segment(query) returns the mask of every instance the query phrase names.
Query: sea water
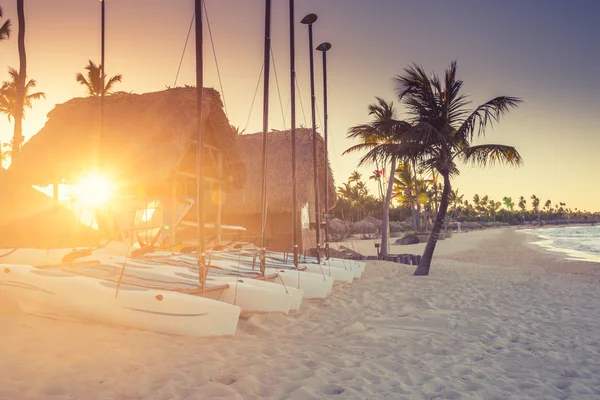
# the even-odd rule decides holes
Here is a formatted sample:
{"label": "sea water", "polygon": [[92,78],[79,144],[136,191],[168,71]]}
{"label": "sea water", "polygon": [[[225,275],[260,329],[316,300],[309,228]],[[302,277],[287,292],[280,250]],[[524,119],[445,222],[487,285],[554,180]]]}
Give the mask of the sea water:
{"label": "sea water", "polygon": [[561,227],[531,230],[522,230],[524,232],[538,236],[538,240],[533,243],[551,251],[563,253],[569,258],[594,262],[600,262],[600,226],[571,226],[567,227]]}

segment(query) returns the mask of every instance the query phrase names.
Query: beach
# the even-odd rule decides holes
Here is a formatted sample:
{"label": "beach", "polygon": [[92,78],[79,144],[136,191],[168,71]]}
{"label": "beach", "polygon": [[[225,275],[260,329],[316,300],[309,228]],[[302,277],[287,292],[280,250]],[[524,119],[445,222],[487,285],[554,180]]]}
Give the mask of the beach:
{"label": "beach", "polygon": [[[535,237],[510,229],[497,229],[456,234],[453,238],[439,242],[429,277],[413,277],[414,266],[370,260],[363,277],[351,284],[336,287],[328,300],[303,301],[299,312],[288,315],[274,314],[252,315],[239,321],[236,337],[205,339],[170,336],[88,322],[55,320],[22,314],[15,306],[0,300],[0,325],[3,329],[0,344],[0,399],[193,399],[216,398],[318,399],[329,398],[358,399],[600,399],[600,275],[598,263],[566,260],[559,254],[547,252],[530,243]],[[392,247],[391,253],[419,253],[425,244]],[[375,251],[373,244],[359,240],[353,245],[366,253]]]}

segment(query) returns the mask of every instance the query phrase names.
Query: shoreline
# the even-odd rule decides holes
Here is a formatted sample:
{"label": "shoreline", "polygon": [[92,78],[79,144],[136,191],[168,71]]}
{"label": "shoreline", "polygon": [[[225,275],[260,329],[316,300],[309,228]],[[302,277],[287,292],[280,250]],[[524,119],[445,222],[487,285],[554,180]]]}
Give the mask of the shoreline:
{"label": "shoreline", "polygon": [[[541,268],[548,272],[569,273],[573,274],[596,275],[600,276],[600,263],[592,261],[568,258],[565,253],[550,250],[533,243],[539,238],[534,234],[526,234],[510,228],[502,229],[492,240],[484,240],[478,248],[463,252],[459,252],[445,256],[441,254],[440,258],[484,265],[490,265],[500,267],[512,267],[519,266],[523,268]],[[490,257],[490,254],[502,254],[502,257]]]}

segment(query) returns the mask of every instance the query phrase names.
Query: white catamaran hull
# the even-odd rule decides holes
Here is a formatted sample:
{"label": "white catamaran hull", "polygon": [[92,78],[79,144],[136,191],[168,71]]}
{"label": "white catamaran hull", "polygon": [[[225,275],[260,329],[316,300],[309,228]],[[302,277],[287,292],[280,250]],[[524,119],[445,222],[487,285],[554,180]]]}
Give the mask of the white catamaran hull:
{"label": "white catamaran hull", "polygon": [[[230,286],[221,292],[213,299],[241,307],[243,313],[251,313],[258,312],[262,313],[273,312],[279,312],[287,314],[295,301],[290,295],[279,290],[274,284],[264,285],[251,284],[252,279],[243,278],[232,276],[223,276],[208,274],[207,283],[226,284]],[[147,271],[174,278],[191,284],[198,283],[198,272],[164,263],[162,257],[153,261],[151,256],[143,259],[126,259],[127,266],[132,270],[139,266]],[[125,262],[125,257],[118,257],[100,258],[104,263],[115,262],[120,263]]]}
{"label": "white catamaran hull", "polygon": [[277,273],[279,279],[274,280],[273,282],[288,287],[301,289],[303,290],[305,299],[323,299],[327,297],[331,294],[334,282],[333,278],[328,276],[324,276],[308,272],[288,269],[266,267],[266,273]]}
{"label": "white catamaran hull", "polygon": [[[302,290],[304,299],[320,299],[325,298],[330,295],[333,287],[334,278],[304,271],[299,271],[294,269],[289,264],[284,268],[267,265],[266,274],[276,274],[279,276],[270,282],[290,288]],[[232,273],[257,273],[259,266],[252,267],[252,259],[229,253],[215,253],[211,254],[210,264]],[[163,257],[167,256],[179,261],[188,262],[194,262],[196,257],[188,254],[177,253],[157,252],[152,255]]]}
{"label": "white catamaran hull", "polygon": [[0,265],[0,295],[10,297],[26,312],[51,317],[63,317],[97,321],[166,334],[202,337],[234,335],[241,309],[237,306],[193,295],[173,291],[147,288],[127,285],[122,285],[116,298],[116,283],[74,274],[61,270],[43,269],[25,265]]}
{"label": "white catamaran hull", "polygon": [[323,274],[334,279],[334,283],[352,283],[354,279],[355,275],[354,271],[350,269],[345,269],[340,267],[334,266],[330,266],[322,264],[320,265],[316,263],[302,263],[302,262],[298,265],[306,268],[304,271],[315,274],[321,275]]}

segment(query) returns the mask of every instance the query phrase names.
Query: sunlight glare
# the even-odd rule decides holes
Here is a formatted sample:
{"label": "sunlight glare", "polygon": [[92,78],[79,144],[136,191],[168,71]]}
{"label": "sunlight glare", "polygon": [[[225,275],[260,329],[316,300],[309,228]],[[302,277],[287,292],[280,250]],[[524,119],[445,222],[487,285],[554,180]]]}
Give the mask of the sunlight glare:
{"label": "sunlight glare", "polygon": [[97,207],[107,202],[110,198],[112,194],[112,186],[110,181],[104,177],[96,174],[92,174],[82,179],[74,189],[77,198],[86,206]]}

